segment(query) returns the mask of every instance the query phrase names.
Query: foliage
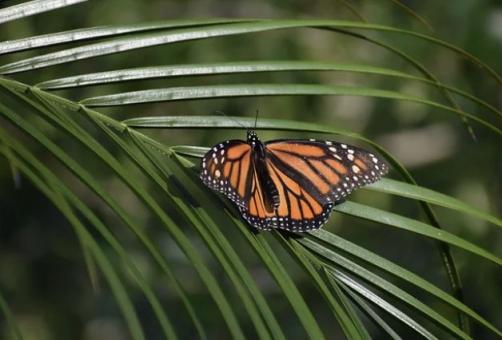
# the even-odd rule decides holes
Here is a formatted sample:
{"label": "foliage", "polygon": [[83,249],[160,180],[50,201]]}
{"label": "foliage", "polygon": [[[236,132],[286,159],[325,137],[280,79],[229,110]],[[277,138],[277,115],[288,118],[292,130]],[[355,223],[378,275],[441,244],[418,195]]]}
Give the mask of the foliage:
{"label": "foliage", "polygon": [[[398,338],[417,334],[430,339],[449,337],[469,339],[476,334],[502,335],[493,320],[469,305],[450,246],[475,256],[475,263],[500,270],[501,259],[489,244],[481,246],[461,228],[450,230],[451,215],[485,223],[499,240],[502,221],[491,213],[449,195],[418,185],[413,171],[409,171],[395,155],[361,129],[334,123],[335,113],[321,114],[329,106],[318,104],[333,98],[355,97],[375,102],[375,113],[382,116],[390,105],[402,105],[411,111],[426,110],[422,123],[444,120],[463,132],[470,144],[475,137],[495,150],[500,137],[500,110],[476,91],[444,83],[426,64],[427,56],[411,54],[403,45],[422,44],[439,55],[444,50],[477,66],[476,76],[500,85],[501,79],[496,70],[464,50],[431,34],[367,22],[320,19],[213,19],[189,19],[103,26],[31,36],[0,42],[0,54],[10,59],[0,65],[0,152],[12,170],[11,178],[25,178],[57,208],[77,236],[78,242],[72,242],[61,220],[46,228],[62,234],[78,268],[78,259],[84,258],[89,278],[78,287],[100,307],[86,318],[121,313],[127,333],[134,339],[232,336],[236,338],[329,338],[343,334],[349,339]],[[195,146],[184,130],[203,131],[200,144],[216,143],[224,133],[253,126],[254,118],[209,114],[217,109],[251,114],[253,104],[266,112],[259,117],[257,129],[268,135],[279,132],[300,135],[324,134],[327,138],[346,139],[378,150],[392,166],[394,179],[386,178],[357,192],[353,199],[335,207],[334,222],[328,228],[297,238],[274,232],[253,234],[232,205],[203,186],[197,177],[198,159],[208,148]],[[338,62],[297,52],[304,32],[311,38],[336,39],[346,44],[364,43],[394,60],[387,65],[365,62]],[[389,229],[405,241],[418,242],[419,257],[430,259],[439,251],[443,264],[431,261],[449,284],[452,295],[421,268],[409,268],[395,255],[393,261],[373,250],[366,232],[391,235],[385,246],[406,253]],[[9,275],[7,268],[0,278],[0,308],[5,316],[4,331],[15,339],[30,338],[11,293],[18,288],[1,279]],[[0,22],[15,28],[18,19],[82,2],[78,1],[31,1],[0,10]],[[376,77],[371,85],[335,83],[325,80],[342,73],[361,78]],[[405,129],[375,116],[370,133]],[[54,320],[54,332],[62,338],[79,331],[58,329],[65,320]],[[154,45],[173,56],[149,59]],[[406,94],[391,82],[414,84],[416,90]],[[423,23],[424,19],[398,1],[400,8]],[[225,61],[210,61],[220,48],[226,52]],[[435,240],[435,249],[418,240]],[[347,11],[360,13],[345,1]],[[78,308],[82,314],[86,301],[80,300]],[[346,232],[360,226],[364,229],[357,233]],[[297,107],[312,109],[308,116]],[[487,163],[496,158],[486,151]],[[100,64],[106,55],[108,70]],[[466,155],[473,163],[477,153]],[[493,283],[482,281],[481,285],[491,288]],[[71,280],[64,274],[56,279]],[[348,241],[359,237],[363,243]]]}

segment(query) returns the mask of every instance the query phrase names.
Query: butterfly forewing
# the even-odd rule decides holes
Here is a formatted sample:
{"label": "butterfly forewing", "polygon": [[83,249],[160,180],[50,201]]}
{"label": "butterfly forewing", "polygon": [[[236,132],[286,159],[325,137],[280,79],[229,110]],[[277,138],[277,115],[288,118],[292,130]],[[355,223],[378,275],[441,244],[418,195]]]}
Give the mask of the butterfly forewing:
{"label": "butterfly forewing", "polygon": [[285,173],[291,176],[323,204],[332,203],[342,200],[356,188],[375,182],[388,172],[388,166],[377,156],[363,149],[345,144],[329,141],[303,140],[279,140],[266,143],[266,150],[270,155],[269,160]]}
{"label": "butterfly forewing", "polygon": [[250,145],[240,140],[230,140],[216,145],[207,152],[202,161],[202,168],[200,176],[204,184],[214,190],[225,194],[228,198],[241,207],[246,207],[249,201],[252,170],[253,172],[251,149]]}

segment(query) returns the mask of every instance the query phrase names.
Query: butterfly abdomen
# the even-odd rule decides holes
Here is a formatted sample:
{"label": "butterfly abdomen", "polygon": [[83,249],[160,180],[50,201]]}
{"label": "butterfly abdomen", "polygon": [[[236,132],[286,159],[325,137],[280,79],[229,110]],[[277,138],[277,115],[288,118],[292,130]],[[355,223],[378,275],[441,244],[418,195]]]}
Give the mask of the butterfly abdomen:
{"label": "butterfly abdomen", "polygon": [[279,205],[279,196],[277,188],[272,180],[265,163],[265,158],[261,159],[257,159],[255,165],[259,183],[263,189],[264,204],[267,211],[270,212],[274,212]]}
{"label": "butterfly abdomen", "polygon": [[259,139],[254,135],[252,133],[248,141],[251,146],[253,151],[253,164],[256,172],[259,185],[262,187],[262,193],[264,200],[264,204],[266,211],[270,213],[274,213],[276,209],[279,205],[279,196],[277,188],[272,180],[267,167],[266,162],[266,157],[265,148]]}

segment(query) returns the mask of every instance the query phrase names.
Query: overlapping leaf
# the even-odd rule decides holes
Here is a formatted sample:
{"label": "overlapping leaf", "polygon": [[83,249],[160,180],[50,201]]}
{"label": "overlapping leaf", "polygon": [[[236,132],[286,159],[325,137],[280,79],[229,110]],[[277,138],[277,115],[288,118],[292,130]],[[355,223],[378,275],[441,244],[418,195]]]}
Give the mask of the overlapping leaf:
{"label": "overlapping leaf", "polygon": [[[431,36],[382,25],[344,21],[320,20],[201,19],[175,21],[73,30],[0,43],[0,54],[60,45],[62,50],[0,66],[0,74],[11,74],[160,44],[294,28],[324,29],[366,40],[390,51],[412,64],[424,77],[369,65],[357,65],[308,61],[249,62],[210,64],[170,65],[84,74],[45,81],[34,88],[0,77],[0,115],[43,147],[99,198],[114,213],[115,219],[131,230],[162,272],[174,283],[179,296],[200,337],[206,338],[205,330],[198,313],[161,252],[133,218],[74,157],[52,141],[50,134],[19,113],[41,117],[67,138],[78,143],[98,161],[110,170],[134,195],[171,237],[189,260],[213,299],[233,338],[246,337],[234,307],[211,268],[170,214],[143,184],[145,179],[163,195],[185,224],[195,231],[232,286],[258,337],[284,339],[283,328],[266,298],[229,238],[220,228],[236,228],[275,282],[309,338],[324,338],[323,330],[290,274],[270,244],[269,236],[251,234],[232,208],[201,187],[190,161],[181,155],[199,156],[206,149],[194,147],[167,147],[134,129],[141,128],[239,128],[255,124],[251,119],[215,117],[144,117],[118,122],[89,108],[102,106],[240,96],[291,95],[350,95],[412,101],[474,121],[498,134],[502,132],[498,124],[473,113],[464,112],[450,96],[450,92],[464,96],[500,118],[501,112],[492,105],[469,93],[441,83],[418,62],[392,45],[360,34],[361,30],[401,35],[422,40],[454,51],[479,65],[500,83],[502,79],[496,72],[473,56],[457,47]],[[427,292],[500,336],[501,332],[473,310],[435,286],[392,262],[326,231],[318,231],[301,240],[276,239],[291,255],[323,297],[347,337],[366,340],[371,337],[355,308],[360,308],[393,339],[400,336],[368,305],[373,303],[427,338],[436,338],[429,328],[413,319],[414,312],[424,313],[438,328],[460,338],[469,338],[464,324],[461,328],[370,269],[378,268]],[[171,324],[168,310],[163,307],[127,252],[109,229],[61,179],[22,144],[8,140],[13,137],[1,129],[1,153],[51,199],[73,226],[83,245],[107,279],[126,320],[133,339],[142,339],[144,335],[133,305],[120,280],[120,275],[86,227],[88,221],[109,244],[133,276],[150,304],[166,338],[177,338],[176,325]],[[217,85],[155,89],[106,95],[85,99],[78,104],[50,94],[44,90],[96,85],[152,78],[226,74],[241,75],[254,72],[298,72],[311,70],[355,72],[420,81],[435,87],[444,95],[447,105],[426,98],[366,87],[327,86],[316,84],[267,84]],[[406,169],[380,146],[358,135],[316,124],[260,119],[258,128],[344,135],[368,143],[382,153],[408,183],[385,179],[366,188],[420,201],[432,225],[350,201],[335,208],[340,212],[413,232],[457,246],[501,265],[502,261],[498,256],[459,237],[436,228],[438,224],[427,202],[473,216],[501,227],[501,220],[451,197],[416,185]],[[132,162],[144,177],[134,176],[117,156],[98,143],[96,136],[82,128],[76,120],[83,119],[90,121],[101,135]],[[33,11],[38,0],[0,11],[0,23],[41,12],[43,7]],[[385,299],[386,294],[396,296],[407,304],[409,314]],[[52,1],[44,3],[48,10],[80,1]],[[64,45],[103,39],[107,40],[69,48]],[[183,184],[183,190],[169,185],[171,178]],[[0,296],[0,304],[7,317],[10,313]],[[458,285],[453,266],[452,282]],[[357,260],[353,262],[344,256],[348,253]],[[370,282],[371,289],[356,278]]]}

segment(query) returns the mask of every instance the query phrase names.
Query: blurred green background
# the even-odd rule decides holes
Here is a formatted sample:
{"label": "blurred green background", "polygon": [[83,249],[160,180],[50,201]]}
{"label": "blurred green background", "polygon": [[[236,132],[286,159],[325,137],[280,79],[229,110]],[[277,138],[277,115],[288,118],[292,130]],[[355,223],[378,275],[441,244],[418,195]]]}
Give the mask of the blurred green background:
{"label": "blurred green background", "polygon": [[[118,119],[147,115],[203,115],[223,111],[228,115],[251,116],[258,110],[260,117],[293,119],[301,121],[321,123],[359,133],[382,144],[410,170],[420,185],[454,196],[484,211],[500,216],[502,211],[501,159],[502,145],[494,134],[477,125],[473,125],[477,140],[473,141],[459,117],[421,105],[362,97],[287,97],[238,98],[140,105],[98,110]],[[105,286],[93,291],[78,241],[65,219],[26,179],[14,177],[6,160],[0,158],[0,290],[9,303],[27,339],[127,339],[127,332],[113,298]],[[129,24],[150,21],[207,17],[296,18],[364,20],[435,35],[472,53],[500,73],[502,69],[502,2],[475,0],[441,1],[402,1],[430,23],[434,33],[392,1],[216,1],[109,0],[89,2],[1,25],[0,41],[83,27]],[[15,79],[31,84],[68,75],[142,66],[205,62],[302,59],[378,65],[417,74],[412,67],[385,50],[360,39],[318,30],[297,29],[186,42],[128,52],[16,75]],[[341,72],[280,72],[257,74],[161,79],[55,92],[65,98],[78,99],[128,90],[190,85],[244,83],[313,83],[354,85],[383,88],[443,101],[436,89],[411,81]],[[328,229],[408,268],[446,290],[448,285],[435,244],[431,240],[357,219],[333,214]],[[395,35],[382,36],[368,31],[363,34],[394,44],[421,62],[443,82],[470,92],[500,109],[502,105],[502,88],[482,70],[458,55],[424,42]],[[499,268],[473,255],[453,249],[464,284],[466,303],[500,328],[502,324],[502,276]],[[180,253],[161,229],[149,223],[149,216],[116,185],[116,179],[103,172],[103,178],[119,200],[142,219],[149,233],[157,239],[198,308],[202,310],[212,338],[226,335],[220,320],[214,320],[214,306],[205,289]],[[437,208],[438,217],[447,230],[501,255],[502,235],[494,227],[476,219]],[[115,228],[116,232],[148,276],[168,310],[181,309],[181,303],[173,292],[170,282],[156,270],[128,232]],[[194,145],[209,146],[223,139],[245,137],[244,131],[169,130],[152,132],[152,136],[168,145]],[[415,218],[421,215],[415,202],[361,190],[352,196],[355,200]],[[248,261],[259,284],[275,304],[280,322],[287,322],[291,310],[267,274],[250,256]],[[296,279],[323,326],[332,330],[333,338],[340,333],[312,285],[298,271]],[[135,301],[150,340],[159,338],[160,333],[144,299],[138,295]],[[175,321],[184,336],[191,339],[195,333],[188,319],[174,314]],[[41,52],[31,51],[0,57],[0,65]],[[289,133],[260,132],[262,139],[281,137],[308,137]],[[487,114],[471,103],[457,98],[464,111]],[[486,332],[476,326],[473,333],[476,339],[488,338]],[[297,327],[293,324],[286,331],[289,338],[297,338]],[[94,207],[106,220],[107,213],[96,200]],[[16,1],[0,0],[0,8],[20,3]],[[4,322],[0,319],[0,338],[8,333]],[[47,164],[55,161],[47,156]]]}

